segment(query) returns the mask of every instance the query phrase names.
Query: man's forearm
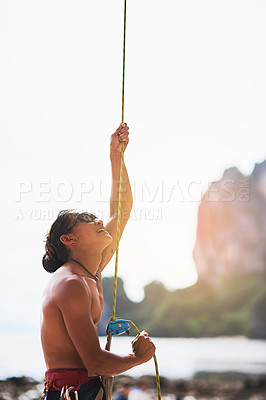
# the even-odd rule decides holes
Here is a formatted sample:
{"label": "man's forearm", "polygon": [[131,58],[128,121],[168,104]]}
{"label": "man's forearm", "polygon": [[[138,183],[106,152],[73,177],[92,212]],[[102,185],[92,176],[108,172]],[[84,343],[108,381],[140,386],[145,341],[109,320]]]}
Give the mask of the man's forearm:
{"label": "man's forearm", "polygon": [[[110,204],[110,216],[116,215],[118,211],[119,191],[120,176],[121,164],[121,154],[117,153],[110,156],[111,161],[112,175],[112,186]],[[127,170],[124,163],[123,168],[122,195],[121,210],[121,218],[129,218],[133,203],[132,192]]]}
{"label": "man's forearm", "polygon": [[138,358],[133,354],[129,354],[124,356],[121,356],[105,350],[101,350],[101,352],[94,358],[93,365],[85,365],[86,369],[91,373],[103,376],[110,376],[117,375],[126,371],[144,362],[145,361]]}

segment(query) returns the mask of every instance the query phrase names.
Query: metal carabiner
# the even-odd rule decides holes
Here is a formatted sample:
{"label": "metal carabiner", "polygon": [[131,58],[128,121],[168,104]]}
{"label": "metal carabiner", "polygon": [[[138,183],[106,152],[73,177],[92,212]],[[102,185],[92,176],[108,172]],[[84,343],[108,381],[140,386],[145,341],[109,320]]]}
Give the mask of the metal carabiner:
{"label": "metal carabiner", "polygon": [[74,391],[75,396],[75,400],[78,400],[78,394],[77,390],[74,389],[77,389],[73,386],[72,386],[68,388],[67,389],[65,393],[65,396],[66,400],[71,400],[70,393],[72,391]]}
{"label": "metal carabiner", "polygon": [[61,390],[61,391],[60,395],[59,400],[64,400],[65,398],[65,386],[63,386]]}

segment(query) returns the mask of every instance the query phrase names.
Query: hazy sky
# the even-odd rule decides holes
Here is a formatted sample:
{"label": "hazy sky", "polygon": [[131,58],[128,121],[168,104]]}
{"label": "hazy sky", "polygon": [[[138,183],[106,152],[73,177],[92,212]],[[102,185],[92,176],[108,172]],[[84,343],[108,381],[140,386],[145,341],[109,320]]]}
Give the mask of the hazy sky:
{"label": "hazy sky", "polygon": [[[120,246],[119,274],[124,280],[129,295],[136,300],[141,299],[143,286],[153,280],[160,280],[171,289],[193,284],[197,276],[192,256],[195,240],[198,203],[209,182],[220,179],[226,167],[237,166],[243,173],[250,174],[255,163],[266,159],[266,74],[266,2],[257,0],[221,1],[128,0],[127,21],[125,120],[130,128],[130,143],[124,156],[134,190],[135,206]],[[93,211],[106,221],[111,181],[109,159],[109,138],[121,121],[123,0],[82,1],[56,0],[2,0],[0,4],[0,99],[2,227],[1,232],[1,294],[2,320],[5,329],[34,329],[38,326],[41,295],[49,276],[41,267],[45,235],[60,209],[71,208]],[[113,261],[107,268],[105,275],[113,275]]]}

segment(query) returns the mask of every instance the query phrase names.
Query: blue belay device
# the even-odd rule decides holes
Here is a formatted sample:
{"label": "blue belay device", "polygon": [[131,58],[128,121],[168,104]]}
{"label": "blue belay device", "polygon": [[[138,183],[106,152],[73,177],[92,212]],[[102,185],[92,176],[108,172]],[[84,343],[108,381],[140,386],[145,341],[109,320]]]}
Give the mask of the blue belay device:
{"label": "blue belay device", "polygon": [[117,319],[113,321],[110,321],[107,326],[106,330],[107,336],[110,332],[111,330],[112,335],[117,336],[122,334],[126,332],[128,334],[129,334],[129,330],[132,326],[131,322],[127,320],[121,319]]}

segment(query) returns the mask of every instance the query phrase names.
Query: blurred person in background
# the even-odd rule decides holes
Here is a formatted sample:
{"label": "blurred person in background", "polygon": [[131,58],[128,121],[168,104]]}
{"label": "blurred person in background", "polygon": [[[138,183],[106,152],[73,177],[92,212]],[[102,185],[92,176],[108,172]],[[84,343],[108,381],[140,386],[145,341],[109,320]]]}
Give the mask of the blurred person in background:
{"label": "blurred person in background", "polygon": [[137,385],[132,386],[131,390],[129,392],[128,396],[128,400],[150,400],[154,397],[147,391],[149,388],[149,386],[147,381],[143,378],[139,378],[136,384]]}
{"label": "blurred person in background", "polygon": [[114,393],[113,398],[115,400],[127,400],[131,389],[131,383],[127,382],[126,383],[119,385],[116,392]]}

